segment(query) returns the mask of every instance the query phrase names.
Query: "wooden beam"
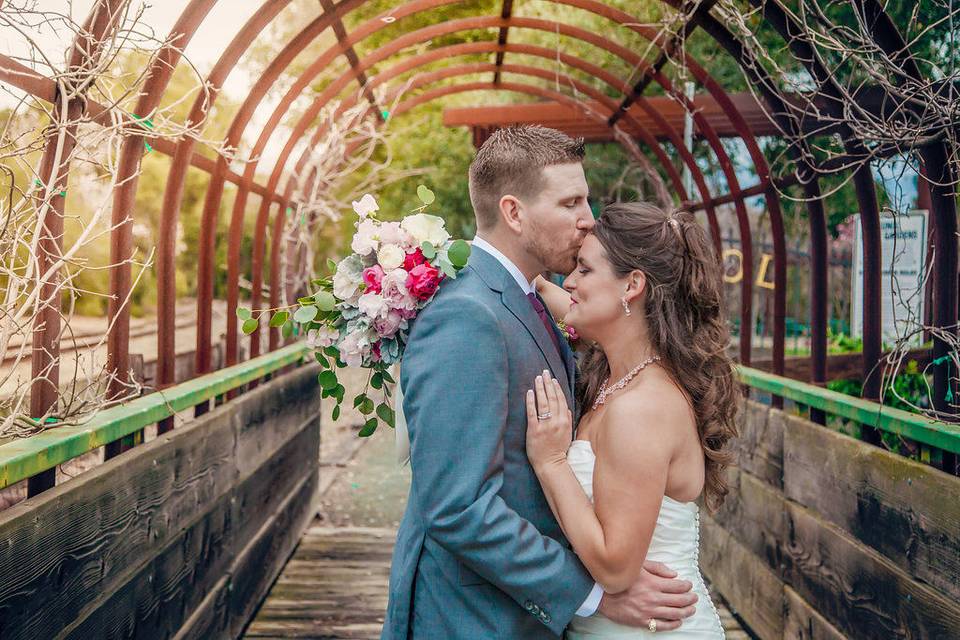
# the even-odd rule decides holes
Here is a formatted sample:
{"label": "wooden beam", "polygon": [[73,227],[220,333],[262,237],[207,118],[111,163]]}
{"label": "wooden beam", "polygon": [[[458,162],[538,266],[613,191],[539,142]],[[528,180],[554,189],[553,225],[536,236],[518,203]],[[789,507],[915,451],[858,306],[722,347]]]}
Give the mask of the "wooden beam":
{"label": "wooden beam", "polygon": [[960,453],[960,425],[935,421],[922,415],[882,405],[868,400],[829,390],[810,384],[772,374],[748,367],[738,366],[737,371],[741,382],[755,389],[795,401],[813,408],[891,433],[900,435],[952,453]]}
{"label": "wooden beam", "polygon": [[[456,108],[445,109],[443,119],[445,126],[495,127],[517,124],[540,124],[597,142],[614,141],[610,128],[587,115],[587,110],[602,112],[603,108],[597,103],[585,100],[582,108],[554,102],[544,102],[508,105]],[[752,95],[748,93],[731,94],[731,99],[755,135],[780,135],[779,129]],[[694,105],[721,137],[739,137],[728,116],[712,96],[702,94],[693,98]],[[682,131],[685,113],[681,105],[667,96],[646,97],[647,102],[654,106],[672,128]],[[667,139],[666,132],[642,109],[635,104],[629,107],[629,114],[657,138]],[[638,135],[625,119],[618,123],[622,129],[634,136]]]}
{"label": "wooden beam", "polygon": [[234,366],[194,378],[176,386],[101,411],[89,422],[77,425],[66,425],[47,429],[34,436],[17,440],[0,445],[0,488],[6,487],[118,439],[216,396],[292,364],[299,362],[309,350],[301,341]]}

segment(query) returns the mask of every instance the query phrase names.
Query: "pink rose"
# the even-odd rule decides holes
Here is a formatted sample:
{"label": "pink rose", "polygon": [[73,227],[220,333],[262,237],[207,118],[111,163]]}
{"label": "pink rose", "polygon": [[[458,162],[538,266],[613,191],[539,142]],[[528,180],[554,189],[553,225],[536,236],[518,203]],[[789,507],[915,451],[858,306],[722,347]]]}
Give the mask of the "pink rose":
{"label": "pink rose", "polygon": [[403,267],[408,272],[418,265],[425,264],[427,261],[421,249],[417,248],[415,251],[407,253],[406,256]]}
{"label": "pink rose", "polygon": [[428,299],[434,295],[444,275],[439,270],[427,263],[416,266],[409,271],[409,276],[406,285],[408,290],[413,296],[422,301]]}
{"label": "pink rose", "polygon": [[395,335],[399,329],[406,324],[405,320],[399,312],[391,310],[384,318],[379,318],[374,321],[374,327],[381,338],[389,338]]}
{"label": "pink rose", "polygon": [[387,302],[391,309],[398,310],[415,310],[417,306],[417,300],[411,295],[406,286],[409,276],[406,270],[400,269],[396,269],[386,273],[381,282],[381,294]]}
{"label": "pink rose", "polygon": [[380,293],[381,289],[381,284],[384,276],[384,272],[380,265],[376,265],[364,269],[362,274],[363,280],[366,285],[366,293]]}

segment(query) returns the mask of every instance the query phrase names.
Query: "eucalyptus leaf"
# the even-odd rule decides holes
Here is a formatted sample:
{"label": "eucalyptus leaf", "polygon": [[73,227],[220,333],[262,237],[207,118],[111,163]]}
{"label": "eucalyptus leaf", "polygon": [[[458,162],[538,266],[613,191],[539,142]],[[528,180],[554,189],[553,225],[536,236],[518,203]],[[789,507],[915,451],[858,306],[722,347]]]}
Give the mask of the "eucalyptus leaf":
{"label": "eucalyptus leaf", "polygon": [[321,291],[314,295],[317,308],[322,311],[328,312],[334,310],[336,305],[336,299],[329,291]]}
{"label": "eucalyptus leaf", "polygon": [[424,256],[427,260],[431,260],[435,258],[437,254],[436,248],[429,242],[424,242],[421,247],[422,252]]}
{"label": "eucalyptus leaf", "polygon": [[395,417],[394,411],[387,403],[382,403],[377,406],[377,416],[391,427],[394,427]]}
{"label": "eucalyptus leaf", "polygon": [[336,272],[337,268],[337,263],[331,259],[327,258],[327,265],[329,269],[333,272]]}
{"label": "eucalyptus leaf", "polygon": [[320,352],[314,352],[315,359],[325,368],[330,368],[329,362],[325,356]]}
{"label": "eucalyptus leaf", "polygon": [[339,383],[336,373],[332,370],[325,370],[318,375],[318,381],[322,389],[332,391],[338,387]]}
{"label": "eucalyptus leaf", "polygon": [[236,310],[236,316],[242,320],[246,321],[247,319],[251,318],[251,310],[247,308],[239,307]]}
{"label": "eucalyptus leaf", "polygon": [[445,261],[441,261],[439,265],[441,271],[447,276],[451,278],[456,278],[457,272],[455,268],[450,263]]}
{"label": "eucalyptus leaf", "polygon": [[378,423],[376,418],[371,418],[365,423],[363,427],[360,431],[358,435],[365,438],[371,436],[375,431],[377,427]]}
{"label": "eucalyptus leaf", "polygon": [[295,313],[293,318],[295,322],[303,324],[312,321],[316,316],[319,311],[317,307],[312,305],[310,306],[305,306],[298,309]]}
{"label": "eucalyptus leaf", "polygon": [[332,413],[332,420],[336,421],[339,419],[341,411],[340,405],[336,405]]}
{"label": "eucalyptus leaf", "polygon": [[448,256],[452,264],[459,269],[465,267],[469,259],[471,250],[470,245],[461,239],[458,239],[453,242],[448,250]]}
{"label": "eucalyptus leaf", "polygon": [[363,402],[367,397],[365,393],[361,393],[355,396],[353,404],[354,408],[358,408]]}
{"label": "eucalyptus leaf", "polygon": [[367,397],[357,408],[360,413],[364,415],[369,415],[374,412],[375,406],[373,400]]}
{"label": "eucalyptus leaf", "polygon": [[294,323],[288,320],[282,325],[281,333],[284,338],[288,338],[292,336],[294,329]]}
{"label": "eucalyptus leaf", "polygon": [[435,200],[435,195],[430,189],[423,185],[419,185],[417,188],[417,195],[420,200],[426,205],[432,204]]}
{"label": "eucalyptus leaf", "polygon": [[255,318],[247,318],[243,323],[241,327],[244,334],[249,335],[253,333],[257,329],[259,325],[259,321]]}
{"label": "eucalyptus leaf", "polygon": [[342,384],[338,384],[333,390],[332,395],[337,398],[338,404],[343,402],[346,390]]}
{"label": "eucalyptus leaf", "polygon": [[284,310],[283,311],[279,311],[271,317],[269,324],[270,327],[281,327],[288,319],[290,315],[288,311]]}
{"label": "eucalyptus leaf", "polygon": [[371,378],[370,381],[371,386],[375,389],[381,389],[383,386],[383,381],[381,373],[374,373]]}
{"label": "eucalyptus leaf", "polygon": [[391,384],[395,384],[395,382],[394,378],[390,375],[388,371],[384,370],[380,372],[383,378],[386,382]]}

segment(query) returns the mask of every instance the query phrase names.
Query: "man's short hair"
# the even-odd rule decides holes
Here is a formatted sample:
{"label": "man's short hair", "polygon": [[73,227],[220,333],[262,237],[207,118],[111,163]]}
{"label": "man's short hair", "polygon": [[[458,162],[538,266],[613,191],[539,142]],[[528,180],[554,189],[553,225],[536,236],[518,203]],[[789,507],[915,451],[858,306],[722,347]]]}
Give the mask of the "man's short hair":
{"label": "man's short hair", "polygon": [[495,228],[499,217],[499,202],[504,195],[512,195],[524,199],[535,198],[544,187],[543,168],[553,165],[582,162],[585,152],[583,138],[574,139],[560,131],[537,125],[528,125],[498,129],[483,143],[469,169],[469,191],[476,218],[478,230]]}

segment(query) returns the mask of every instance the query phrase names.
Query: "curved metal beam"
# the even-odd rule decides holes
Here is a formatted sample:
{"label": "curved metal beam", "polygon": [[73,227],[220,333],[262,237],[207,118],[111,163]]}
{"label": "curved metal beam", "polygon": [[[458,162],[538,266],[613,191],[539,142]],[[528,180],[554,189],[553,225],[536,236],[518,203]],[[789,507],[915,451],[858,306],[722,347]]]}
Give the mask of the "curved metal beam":
{"label": "curved metal beam", "polygon": [[[175,332],[176,298],[175,255],[176,232],[186,176],[196,143],[195,137],[184,136],[176,145],[165,186],[157,242],[157,287],[158,331],[156,387],[161,390],[175,382]],[[189,111],[186,122],[195,123],[194,130],[199,134],[206,123],[206,116],[214,106],[224,82],[239,60],[256,38],[288,4],[291,0],[265,0],[263,4],[240,29],[221,55],[206,79],[208,91],[199,93]],[[213,253],[214,248],[210,242],[215,236],[211,233],[204,236],[199,248],[200,262],[204,261],[206,252]],[[198,281],[198,306],[203,306],[213,295],[212,287],[201,286]],[[158,434],[172,429],[173,419],[167,419],[158,425]]]}
{"label": "curved metal beam", "polygon": [[[76,145],[77,123],[86,110],[85,89],[75,88],[76,94],[67,99],[58,83],[53,99],[53,124],[65,117],[67,125],[63,128],[51,127],[38,170],[42,195],[35,198],[39,216],[43,219],[37,245],[38,309],[34,322],[31,364],[33,380],[30,393],[30,416],[40,419],[55,405],[59,396],[59,350],[61,298],[58,292],[59,270],[48,274],[51,268],[61,258],[64,227],[63,217],[71,157]],[[99,55],[105,38],[115,30],[126,0],[98,0],[72,43],[68,69],[75,72],[94,65],[90,62]],[[55,468],[28,478],[27,495],[32,496],[55,486]]]}
{"label": "curved metal beam", "polygon": [[[133,215],[140,163],[144,148],[144,135],[129,135],[123,140],[117,167],[117,186],[114,193],[112,216],[111,257],[110,282],[111,295],[108,308],[110,327],[107,342],[107,370],[113,373],[108,390],[110,396],[115,397],[123,393],[128,379],[129,363],[129,339],[130,309],[128,302],[131,286],[131,265],[133,242]],[[134,113],[145,119],[157,108],[183,51],[216,0],[191,0],[173,27],[164,47],[151,66]]]}

